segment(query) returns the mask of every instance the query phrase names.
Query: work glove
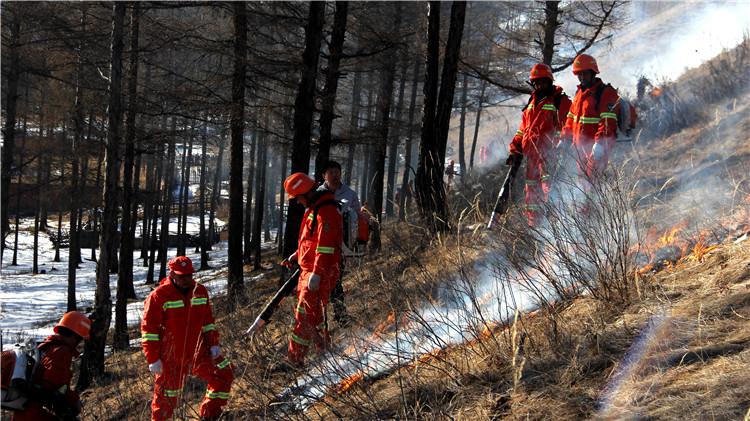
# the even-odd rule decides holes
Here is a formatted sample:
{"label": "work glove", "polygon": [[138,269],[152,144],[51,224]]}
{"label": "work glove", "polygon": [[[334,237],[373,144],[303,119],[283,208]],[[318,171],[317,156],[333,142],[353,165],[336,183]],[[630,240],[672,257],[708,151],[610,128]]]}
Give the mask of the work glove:
{"label": "work glove", "polygon": [[604,154],[604,147],[601,145],[597,143],[596,142],[593,146],[591,154],[591,159],[595,161],[598,161],[603,158]]}
{"label": "work glove", "polygon": [[297,264],[297,252],[295,251],[294,253],[282,261],[280,264],[290,269],[296,264]]}
{"label": "work glove", "polygon": [[159,359],[153,363],[148,366],[150,372],[154,373],[155,374],[161,374],[163,369],[161,360]]}
{"label": "work glove", "polygon": [[210,347],[210,352],[212,359],[216,359],[220,354],[220,347],[217,345],[215,345]]}
{"label": "work glove", "polygon": [[522,158],[522,155],[517,153],[511,153],[508,157],[505,162],[506,165],[509,166],[513,165],[515,161]]}
{"label": "work glove", "polygon": [[308,283],[308,289],[311,291],[317,291],[320,287],[320,283],[321,279],[320,275],[313,273],[309,276]]}

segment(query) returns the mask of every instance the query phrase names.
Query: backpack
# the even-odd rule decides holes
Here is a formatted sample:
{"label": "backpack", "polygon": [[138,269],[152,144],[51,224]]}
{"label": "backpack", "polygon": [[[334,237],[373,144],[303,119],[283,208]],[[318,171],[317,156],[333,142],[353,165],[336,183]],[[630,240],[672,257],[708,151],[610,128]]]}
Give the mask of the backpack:
{"label": "backpack", "polygon": [[27,387],[29,387],[35,374],[42,356],[40,351],[33,340],[29,340],[23,344],[16,344],[12,350],[2,352],[0,359],[2,373],[2,377],[0,383],[1,396],[0,400],[2,409],[13,411],[23,410],[28,398],[26,394]]}
{"label": "backpack", "polygon": [[[617,120],[617,132],[622,134],[627,137],[630,137],[631,132],[636,128],[637,116],[636,110],[634,106],[630,101],[623,97],[619,97],[615,107],[618,111]],[[596,108],[598,111],[603,92],[606,87],[609,87],[616,90],[611,84],[600,84],[600,85],[595,92],[595,102]]]}
{"label": "backpack", "polygon": [[364,253],[358,251],[361,245],[366,243],[369,236],[369,225],[367,228],[367,234],[362,242],[362,221],[367,225],[366,219],[361,216],[359,211],[350,207],[346,199],[336,200],[330,199],[317,204],[313,208],[313,221],[311,227],[311,232],[315,232],[318,213],[321,207],[329,205],[335,206],[342,215],[343,223],[343,234],[342,255],[347,257],[364,255]]}

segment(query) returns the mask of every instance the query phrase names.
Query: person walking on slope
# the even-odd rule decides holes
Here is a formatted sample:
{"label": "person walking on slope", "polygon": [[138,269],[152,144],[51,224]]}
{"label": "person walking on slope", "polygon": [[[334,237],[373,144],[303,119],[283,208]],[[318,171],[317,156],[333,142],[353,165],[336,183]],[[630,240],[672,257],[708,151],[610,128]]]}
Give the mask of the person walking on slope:
{"label": "person walking on slope", "polygon": [[200,407],[201,420],[216,420],[221,414],[222,408],[227,402],[233,378],[231,362],[220,354],[219,340],[206,287],[193,280],[193,264],[187,256],[177,256],[168,262],[170,273],[150,294],[145,301],[143,319],[141,324],[142,344],[149,370],[156,375],[152,403],[152,420],[166,420],[172,416],[183,387],[185,377],[190,373],[208,382],[207,391]]}
{"label": "person walking on slope", "polygon": [[585,54],[581,54],[574,59],[573,66],[573,72],[577,77],[580,83],[569,112],[562,133],[562,140],[566,142],[572,142],[580,175],[590,181],[596,180],[606,168],[610,154],[616,140],[618,105],[619,96],[614,88],[597,77],[599,70],[596,60],[592,56]]}
{"label": "person walking on slope", "polygon": [[41,356],[31,379],[31,384],[24,385],[23,392],[28,399],[23,410],[13,412],[11,420],[16,421],[30,421],[77,420],[82,407],[77,393],[71,389],[70,384],[73,374],[71,368],[72,361],[80,355],[77,349],[84,340],[88,340],[91,326],[91,320],[80,312],[72,311],[64,314],[60,321],[54,328],[54,333],[37,346]]}
{"label": "person walking on slope", "polygon": [[530,73],[530,82],[534,88],[528,103],[524,109],[521,124],[510,144],[510,151],[505,165],[512,165],[520,160],[525,156],[527,160],[525,183],[525,212],[529,226],[537,226],[542,219],[542,204],[546,202],[550,191],[550,177],[555,157],[555,148],[559,141],[559,134],[572,103],[560,87],[553,84],[554,79],[551,68],[547,64],[540,63],[533,66]]}
{"label": "person walking on slope", "polygon": [[[360,203],[357,195],[355,191],[341,181],[342,168],[339,162],[329,160],[322,169],[323,173],[324,183],[319,187],[318,191],[329,191],[333,193],[336,201],[340,202],[345,200],[347,207],[354,210],[354,214],[358,214],[360,207]],[[333,306],[334,319],[339,327],[345,327],[349,325],[350,321],[345,304],[342,280],[345,264],[343,257],[340,262],[339,273],[339,277],[333,290],[330,299]],[[349,209],[342,209],[342,212],[347,212]],[[358,221],[349,221],[355,225]]]}
{"label": "person walking on slope", "polygon": [[288,358],[290,365],[298,367],[303,365],[305,356],[310,346],[314,345],[319,351],[323,351],[331,342],[324,316],[324,309],[339,278],[339,271],[341,260],[341,247],[343,240],[343,221],[334,194],[327,190],[316,190],[317,184],[313,178],[303,173],[296,173],[289,176],[284,183],[284,188],[290,199],[296,198],[299,203],[306,207],[299,233],[298,248],[287,260],[291,262],[298,262],[301,269],[297,289],[298,304],[295,310],[295,325],[289,341]]}

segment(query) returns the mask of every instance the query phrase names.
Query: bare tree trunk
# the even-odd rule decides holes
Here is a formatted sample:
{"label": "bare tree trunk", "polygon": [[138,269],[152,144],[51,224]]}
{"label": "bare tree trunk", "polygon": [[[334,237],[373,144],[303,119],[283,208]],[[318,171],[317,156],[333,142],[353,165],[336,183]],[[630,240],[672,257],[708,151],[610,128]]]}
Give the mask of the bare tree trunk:
{"label": "bare tree trunk", "polygon": [[[448,210],[445,200],[445,191],[443,185],[443,171],[449,126],[457,75],[457,65],[465,17],[466,1],[454,1],[452,5],[450,25],[441,78],[441,83],[434,122],[437,127],[435,131],[429,130],[428,134],[433,140],[425,139],[424,124],[422,142],[428,141],[428,147],[423,147],[424,157],[420,156],[420,166],[417,178],[421,212],[428,220],[434,229],[442,231],[448,229]],[[437,52],[437,45],[439,34],[429,31],[428,52],[428,63],[434,59],[434,68],[428,64],[428,74],[434,72],[435,80],[428,78],[430,82],[436,84]],[[433,22],[432,9],[437,9],[440,5],[430,1],[430,28],[439,29],[439,22]],[[425,107],[425,115],[429,108]],[[426,117],[422,123],[428,122]],[[425,96],[429,94],[426,89]]]}
{"label": "bare tree trunk", "polygon": [[372,146],[369,144],[365,144],[361,146],[363,150],[362,166],[363,166],[361,182],[361,190],[360,197],[364,199],[365,203],[370,201],[369,193],[370,169],[370,164],[372,153]]}
{"label": "bare tree trunk", "polygon": [[393,129],[390,141],[390,146],[388,154],[388,168],[386,202],[386,216],[391,217],[395,216],[394,215],[396,175],[399,161],[398,149],[400,142],[400,138],[401,128],[403,124],[402,117],[406,77],[408,70],[408,57],[405,47],[402,59],[402,65],[395,116],[396,123]]}
{"label": "bare tree trunk", "polygon": [[[2,170],[0,190],[1,194],[0,207],[0,223],[2,232],[0,239],[0,260],[5,248],[5,240],[10,228],[8,216],[9,191],[12,174],[16,121],[19,74],[19,59],[19,40],[21,17],[11,12],[5,14],[6,21],[10,28],[9,57],[8,73],[6,77],[7,85],[5,111],[5,119],[2,148]],[[15,7],[27,7],[19,3]],[[4,8],[4,12],[12,10]]]}
{"label": "bare tree trunk", "polygon": [[260,167],[255,165],[256,162],[260,163],[260,148],[258,147],[258,130],[253,130],[251,138],[250,151],[250,161],[247,166],[247,191],[245,205],[245,224],[242,228],[243,242],[244,247],[242,258],[245,263],[251,263],[253,255],[253,227],[252,223],[253,219],[253,190],[258,182],[253,183],[253,179],[258,180],[258,168]]}
{"label": "bare tree trunk", "polygon": [[459,159],[460,171],[463,176],[467,169],[465,155],[465,131],[466,121],[468,86],[468,77],[466,73],[464,73],[462,84],[461,108],[459,130]]}
{"label": "bare tree trunk", "polygon": [[238,301],[242,299],[244,295],[242,249],[242,229],[243,225],[242,198],[243,151],[245,82],[247,62],[246,52],[247,48],[247,25],[246,4],[242,2],[233,3],[234,11],[234,68],[232,88],[230,166],[230,201],[229,224],[228,257],[228,287],[229,307],[230,311],[234,309]]}
{"label": "bare tree trunk", "polygon": [[143,215],[141,229],[141,234],[142,238],[139,258],[143,260],[144,266],[147,265],[150,241],[151,241],[150,230],[151,221],[154,217],[153,208],[153,196],[156,189],[154,155],[152,151],[149,155],[143,158],[145,167],[146,177],[144,189],[140,192],[142,197],[143,209]]}
{"label": "bare tree trunk", "polygon": [[188,196],[190,181],[190,176],[193,144],[195,135],[195,127],[192,125],[190,132],[190,138],[186,154],[186,158],[183,170],[184,174],[183,181],[183,186],[181,192],[180,214],[181,218],[178,225],[181,226],[181,231],[182,235],[178,238],[178,250],[177,255],[185,255],[187,247],[187,238],[188,236],[186,231],[187,227],[188,203]]}
{"label": "bare tree trunk", "polygon": [[215,221],[215,213],[218,200],[220,196],[221,185],[220,181],[222,170],[223,157],[226,141],[226,132],[220,137],[219,144],[219,151],[216,163],[216,168],[213,180],[213,187],[211,197],[211,203],[209,215],[209,241],[207,246],[207,250],[212,250],[212,244],[216,242],[215,235],[216,230]]}
{"label": "bare tree trunk", "polygon": [[417,93],[420,63],[420,59],[418,57],[414,62],[410,103],[408,121],[408,134],[405,147],[405,167],[401,184],[401,194],[399,198],[399,221],[404,221],[407,204],[407,198],[411,196],[411,190],[409,185],[410,181],[410,174],[413,169],[412,165],[413,155],[413,130],[416,107]]}
{"label": "bare tree trunk", "polygon": [[356,145],[353,140],[355,135],[358,131],[359,127],[360,98],[362,81],[362,73],[355,70],[352,93],[352,100],[350,121],[349,128],[349,139],[350,143],[348,147],[348,151],[345,172],[344,170],[345,183],[350,186],[352,182],[352,176],[354,172],[354,158],[356,147]]}
{"label": "bare tree trunk", "polygon": [[[162,193],[160,186],[162,185],[162,175],[164,164],[162,157],[164,152],[162,149],[164,144],[160,142],[160,144],[154,154],[156,161],[156,174],[153,183],[152,201],[151,224],[148,246],[149,250],[149,258],[143,263],[148,265],[146,280],[146,284],[155,284],[154,273],[154,269],[156,258],[156,246],[158,227],[159,204],[160,200],[158,199]],[[162,128],[166,127],[166,122],[163,121]]]}
{"label": "bare tree trunk", "polygon": [[127,300],[136,298],[133,282],[133,240],[134,228],[137,221],[132,219],[131,209],[133,205],[133,172],[135,149],[136,114],[138,106],[137,93],[140,3],[132,3],[131,21],[130,56],[128,83],[128,107],[126,117],[124,170],[123,175],[123,193],[122,216],[120,247],[120,261],[118,267],[118,279],[115,310],[115,330],[113,340],[113,348],[117,350],[127,349],[129,345],[129,337],[127,329]]}
{"label": "bare tree trunk", "polygon": [[172,116],[170,134],[167,148],[167,163],[164,178],[161,219],[161,228],[159,238],[159,248],[158,259],[160,262],[160,267],[158,279],[162,279],[166,277],[167,273],[169,235],[169,226],[171,215],[172,200],[173,196],[172,192],[175,168],[176,151],[175,140],[177,127],[176,122],[176,118]]}
{"label": "bare tree trunk", "polygon": [[[104,162],[104,158],[105,146],[98,142],[97,171],[95,183],[95,191],[97,192],[101,191],[102,167]],[[93,227],[94,232],[97,232],[99,224],[99,207],[100,203],[97,203],[92,212],[94,218]],[[96,262],[96,251],[100,244],[96,240],[92,246],[91,253],[91,260]],[[102,129],[104,125],[102,122]]]}
{"label": "bare tree trunk", "polygon": [[[278,167],[275,157],[267,158],[269,160],[267,167],[264,171],[264,179],[265,191],[272,194],[264,194],[265,202],[265,207],[263,223],[264,242],[271,242],[272,239],[270,229],[274,222],[274,209],[275,199],[273,193],[273,186],[270,185],[274,177],[274,173]],[[268,166],[272,169],[269,175]],[[267,142],[267,148],[272,148]],[[269,155],[267,151],[265,155]]]}
{"label": "bare tree trunk", "polygon": [[[62,229],[61,231],[62,223],[62,218],[63,210],[62,206],[58,206],[57,240],[55,246],[55,255],[53,261],[56,262],[60,262],[60,246],[62,238]],[[59,182],[60,186],[60,191],[64,191],[65,187],[64,183],[65,175],[65,160],[61,158],[60,163],[60,178]],[[61,144],[64,149],[67,140],[66,131],[65,125],[63,125],[61,140]],[[49,184],[46,186],[49,188]]]}
{"label": "bare tree trunk", "polygon": [[200,182],[200,200],[199,204],[200,224],[199,232],[200,262],[199,272],[201,271],[209,269],[208,260],[206,226],[205,214],[206,204],[206,191],[207,149],[208,125],[204,122],[203,132],[201,138],[201,167],[199,184]]}
{"label": "bare tree trunk", "polygon": [[[177,202],[177,241],[177,245],[176,256],[185,256],[185,248],[182,241],[183,228],[182,221],[185,209],[183,205],[184,203],[184,196],[186,185],[186,173],[185,169],[187,163],[188,151],[183,138],[182,149],[183,150],[180,166],[180,178]],[[187,120],[183,118],[183,126],[187,133]]]}
{"label": "bare tree trunk", "polygon": [[15,220],[14,241],[12,261],[11,266],[16,266],[17,263],[19,231],[20,211],[20,207],[21,189],[23,177],[24,161],[23,153],[25,148],[25,143],[27,135],[27,122],[29,109],[28,105],[29,99],[29,88],[27,83],[25,91],[25,103],[24,110],[23,127],[21,137],[21,144],[19,150],[18,178],[17,184],[15,206]]}
{"label": "bare tree trunk", "polygon": [[[366,202],[371,201],[370,194],[372,177],[371,158],[373,155],[373,147],[369,140],[362,147],[364,151],[363,156],[363,173],[361,181],[361,192],[360,197]],[[366,108],[367,112],[365,127],[368,137],[372,131],[373,123],[376,118],[373,114],[373,110],[378,109],[375,105],[374,96],[375,87],[378,81],[375,74],[370,74],[368,78],[368,94]]]}
{"label": "bare tree trunk", "polygon": [[[75,96],[73,122],[74,132],[71,154],[71,180],[70,191],[71,199],[70,208],[68,269],[67,282],[67,311],[73,311],[77,310],[76,297],[76,279],[78,264],[80,259],[79,236],[80,199],[83,193],[79,188],[79,150],[83,135],[83,115],[81,82],[83,67],[83,41],[79,41],[75,78]],[[83,8],[81,18],[81,31],[85,34],[86,22],[86,10]]]}
{"label": "bare tree trunk", "polygon": [[415,190],[418,207],[423,218],[435,225],[430,219],[434,218],[433,212],[437,212],[437,217],[443,217],[444,201],[440,200],[439,192],[443,192],[442,179],[442,170],[443,164],[439,158],[439,149],[435,129],[438,89],[439,39],[440,9],[440,1],[430,1],[428,8],[429,12],[428,21],[426,67],[424,86],[424,98],[419,160],[415,183]]}
{"label": "bare tree trunk", "polygon": [[[256,190],[255,205],[253,223],[252,249],[254,253],[253,260],[253,267],[255,271],[261,269],[261,232],[263,219],[264,215],[263,212],[265,204],[265,190],[266,180],[265,178],[267,166],[267,150],[268,146],[266,133],[262,133],[257,140],[258,144],[258,166],[256,174]],[[266,127],[269,127],[269,121],[268,112],[266,112]]]}
{"label": "bare tree trunk", "polygon": [[478,99],[474,131],[471,150],[469,168],[473,169],[474,164],[474,160],[477,142],[478,138],[478,134],[480,123],[481,114],[483,107],[484,98],[486,86],[486,81],[482,80],[480,87],[480,94]]}
{"label": "bare tree trunk", "polygon": [[334,107],[340,74],[339,68],[345,37],[348,9],[348,1],[335,1],[336,8],[329,47],[329,54],[326,72],[325,85],[322,95],[322,106],[320,118],[320,134],[318,152],[316,156],[315,164],[316,180],[323,182],[321,169],[330,158],[330,148],[332,144],[332,126],[334,118]]}
{"label": "bare tree trunk", "polygon": [[111,66],[109,91],[106,169],[103,197],[104,208],[100,244],[102,244],[99,260],[97,264],[95,303],[92,319],[91,338],[85,342],[85,348],[78,381],[78,390],[85,390],[91,383],[92,379],[104,375],[104,350],[111,319],[111,309],[109,276],[110,250],[106,245],[112,243],[116,234],[117,196],[116,198],[118,161],[117,152],[120,140],[121,106],[121,88],[124,15],[126,6],[124,2],[115,2],[113,6],[113,20]]}
{"label": "bare tree trunk", "polygon": [[[291,155],[291,173],[303,172],[309,174],[310,144],[310,136],[312,127],[314,107],[315,83],[317,72],[320,47],[323,36],[325,2],[311,1],[309,5],[308,23],[305,29],[305,49],[303,53],[303,68],[294,107],[294,132]],[[284,240],[284,256],[288,256],[297,249],[298,231],[302,221],[303,207],[293,198],[289,203]]]}
{"label": "bare tree trunk", "polygon": [[[48,229],[48,205],[46,196],[41,199],[40,206],[40,225],[39,227],[40,231],[46,232]],[[51,158],[47,157],[43,160],[44,164],[43,168],[44,176],[43,184],[46,188],[50,188],[51,182]],[[54,143],[54,130],[49,130],[47,134],[51,134],[52,140]]]}
{"label": "bare tree trunk", "polygon": [[[81,167],[80,186],[80,190],[82,197],[86,197],[86,189],[88,180],[89,168],[89,159],[88,154],[84,154]],[[92,130],[94,118],[93,108],[89,113],[89,118],[87,124],[87,129],[86,140],[87,144],[91,144],[92,136]],[[78,232],[83,231],[83,208],[87,205],[84,201],[83,206],[79,206],[78,215]],[[78,264],[83,263],[81,247],[79,242],[76,253],[79,258]],[[91,225],[91,216],[89,216],[87,223],[90,229],[94,229]]]}
{"label": "bare tree trunk", "polygon": [[562,23],[558,21],[559,9],[559,1],[545,1],[545,19],[543,27],[544,27],[544,40],[542,46],[542,62],[551,66],[555,48],[555,34],[558,28]]}
{"label": "bare tree trunk", "polygon": [[463,31],[465,17],[466,5],[466,1],[454,1],[451,10],[451,17],[448,38],[446,45],[445,54],[441,76],[441,83],[436,115],[436,121],[438,129],[437,134],[437,138],[439,145],[439,158],[442,166],[445,160],[447,141],[455,89],[457,78],[457,68]]}
{"label": "bare tree trunk", "polygon": [[280,178],[281,178],[279,185],[280,186],[279,197],[279,209],[277,233],[278,249],[277,253],[281,256],[283,255],[283,239],[285,196],[286,194],[283,187],[283,182],[287,175],[288,148],[288,144],[284,143],[281,146],[280,158],[281,162]]}
{"label": "bare tree trunk", "polygon": [[44,164],[40,154],[36,158],[38,161],[37,167],[36,204],[34,223],[33,251],[32,262],[32,274],[39,274],[38,263],[38,239],[40,228],[41,193],[43,179],[42,178]]}
{"label": "bare tree trunk", "polygon": [[[380,90],[378,97],[376,123],[378,128],[379,140],[375,145],[372,193],[372,210],[378,222],[377,227],[372,234],[371,249],[377,252],[381,247],[380,230],[382,219],[386,153],[389,142],[390,114],[392,103],[396,64],[394,60],[388,60],[385,64],[385,70],[381,73]],[[401,4],[397,2],[395,6],[395,22],[393,28],[394,33],[399,34],[401,19]]]}

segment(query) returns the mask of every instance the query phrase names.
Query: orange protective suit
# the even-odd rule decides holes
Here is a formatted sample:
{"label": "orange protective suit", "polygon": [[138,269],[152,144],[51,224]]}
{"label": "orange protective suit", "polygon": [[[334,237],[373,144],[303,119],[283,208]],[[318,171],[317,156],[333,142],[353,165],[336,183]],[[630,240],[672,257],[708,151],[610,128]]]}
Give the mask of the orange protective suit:
{"label": "orange protective suit", "polygon": [[[579,86],[571,106],[562,134],[563,140],[572,141],[580,174],[585,175],[591,179],[606,168],[610,154],[616,140],[618,95],[615,89],[608,85],[604,85],[600,78],[596,78],[590,87],[584,90]],[[604,148],[602,158],[597,160],[593,159],[592,150],[595,143]],[[597,91],[601,93],[597,103]]]}
{"label": "orange protective suit", "polygon": [[547,200],[550,189],[550,174],[555,158],[555,147],[559,140],[560,131],[571,106],[571,102],[559,86],[553,86],[553,95],[541,96],[535,91],[532,95],[529,103],[524,110],[521,124],[510,144],[510,154],[523,154],[527,160],[525,184],[525,212],[530,226],[536,226],[541,220],[541,205]]}
{"label": "orange protective suit", "polygon": [[227,401],[233,377],[231,364],[228,359],[220,355],[214,359],[210,355],[209,347],[218,345],[219,340],[206,288],[201,284],[194,282],[184,295],[168,276],[160,284],[146,299],[141,327],[143,348],[149,365],[161,359],[163,369],[160,374],[156,374],[152,406],[152,420],[165,420],[171,417],[183,388],[185,378],[189,373],[208,381],[207,391],[200,407],[200,415],[205,418],[218,417]]}
{"label": "orange protective suit", "polygon": [[[37,346],[41,353],[42,357],[32,380],[32,384],[41,389],[38,393],[45,394],[50,394],[54,392],[60,392],[65,396],[66,404],[74,413],[81,409],[78,394],[70,389],[70,382],[72,377],[71,364],[73,359],[79,355],[76,349],[75,339],[58,335],[52,335]],[[12,421],[48,421],[60,420],[59,416],[53,413],[50,406],[31,398],[26,404],[23,411],[13,412]]]}
{"label": "orange protective suit", "polygon": [[[297,257],[301,270],[297,292],[298,303],[295,312],[295,326],[290,337],[288,352],[290,361],[298,364],[302,363],[310,345],[314,345],[320,350],[324,349],[330,341],[323,312],[338,278],[341,259],[341,246],[343,242],[343,220],[335,201],[333,193],[326,191],[316,192],[304,215],[299,234]],[[318,291],[313,291],[308,288],[309,279],[314,273],[321,277]]]}

